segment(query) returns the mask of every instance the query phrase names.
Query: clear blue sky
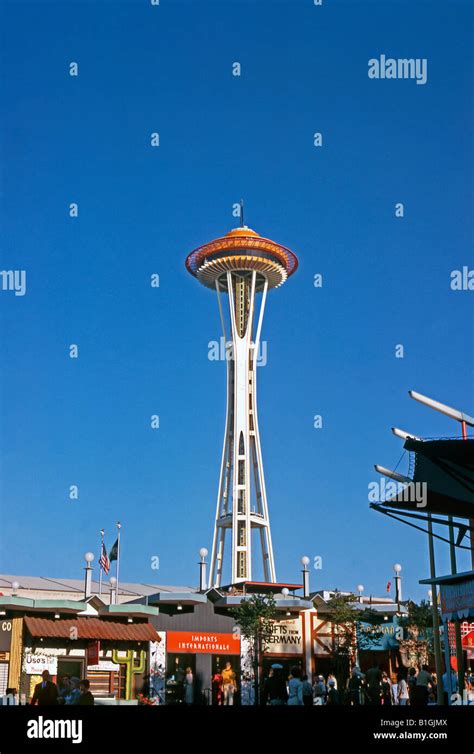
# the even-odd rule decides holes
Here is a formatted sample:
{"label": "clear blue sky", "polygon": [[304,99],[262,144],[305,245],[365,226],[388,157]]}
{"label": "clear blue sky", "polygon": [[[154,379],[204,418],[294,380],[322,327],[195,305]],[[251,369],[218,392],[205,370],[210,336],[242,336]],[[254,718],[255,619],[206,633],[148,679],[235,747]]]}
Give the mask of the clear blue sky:
{"label": "clear blue sky", "polygon": [[[362,581],[367,593],[383,593],[394,562],[402,562],[405,596],[426,597],[417,580],[429,576],[425,537],[368,509],[367,491],[375,462],[394,467],[403,449],[389,431],[393,424],[425,436],[454,435],[460,427],[408,399],[412,388],[473,413],[473,292],[451,292],[450,273],[473,260],[473,123],[472,10],[471,2],[368,2],[328,0],[316,8],[311,1],[204,2],[120,2],[5,3],[2,15],[2,268],[27,270],[27,296],[1,292],[1,572],[80,577],[84,551],[97,548],[101,526],[111,547],[116,519],[123,521],[122,579],[161,583],[197,583],[198,548],[211,543],[225,410],[225,366],[207,359],[207,342],[220,336],[216,297],[185,272],[187,251],[233,228],[232,204],[244,196],[248,225],[295,250],[301,262],[298,272],[282,289],[270,292],[262,337],[268,341],[268,365],[259,370],[259,414],[278,579],[297,580],[301,555],[323,556],[323,570],[311,572],[311,588],[351,589]],[[428,58],[428,82],[368,79],[368,60],[380,56]],[[438,547],[440,572],[448,568],[447,553]],[[79,484],[79,501],[68,499],[69,485]],[[79,202],[79,218],[68,218],[69,203]],[[160,414],[160,430],[149,429],[151,414]],[[395,202],[405,203],[405,218],[395,218]],[[80,64],[77,79],[67,74],[70,61]],[[315,131],[323,132],[323,148],[312,146]],[[312,286],[315,273],[325,276],[322,290]],[[150,133],[160,133],[160,148],[150,147]],[[79,345],[79,359],[69,359],[69,344]],[[394,358],[395,344],[404,344],[405,358]],[[323,429],[313,429],[314,414],[323,415]],[[150,288],[149,277],[160,274],[160,289]],[[231,75],[235,61],[241,62],[241,77]],[[160,557],[160,571],[150,569],[154,555]]]}

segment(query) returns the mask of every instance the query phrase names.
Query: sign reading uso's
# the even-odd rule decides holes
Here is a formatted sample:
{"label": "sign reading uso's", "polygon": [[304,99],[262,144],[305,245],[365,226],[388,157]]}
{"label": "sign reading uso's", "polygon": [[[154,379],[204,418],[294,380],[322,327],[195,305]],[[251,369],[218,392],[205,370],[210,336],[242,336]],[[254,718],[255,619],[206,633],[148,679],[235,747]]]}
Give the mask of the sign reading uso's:
{"label": "sign reading uso's", "polygon": [[167,652],[222,654],[235,655],[240,655],[240,638],[232,634],[224,633],[177,632],[172,631],[167,633]]}

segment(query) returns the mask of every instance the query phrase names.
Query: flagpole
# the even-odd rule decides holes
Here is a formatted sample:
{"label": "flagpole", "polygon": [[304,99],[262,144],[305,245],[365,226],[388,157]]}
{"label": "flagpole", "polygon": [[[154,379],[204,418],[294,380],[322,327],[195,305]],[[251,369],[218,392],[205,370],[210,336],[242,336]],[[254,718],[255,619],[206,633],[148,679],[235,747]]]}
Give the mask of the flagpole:
{"label": "flagpole", "polygon": [[103,569],[101,563],[103,548],[104,542],[104,538],[105,530],[101,528],[101,541],[99,559],[99,595],[100,597],[102,593],[102,589]]}
{"label": "flagpole", "polygon": [[118,604],[119,584],[119,575],[120,553],[120,546],[121,524],[119,520],[117,523],[118,532],[117,543],[117,550],[116,573],[116,596],[117,602]]}

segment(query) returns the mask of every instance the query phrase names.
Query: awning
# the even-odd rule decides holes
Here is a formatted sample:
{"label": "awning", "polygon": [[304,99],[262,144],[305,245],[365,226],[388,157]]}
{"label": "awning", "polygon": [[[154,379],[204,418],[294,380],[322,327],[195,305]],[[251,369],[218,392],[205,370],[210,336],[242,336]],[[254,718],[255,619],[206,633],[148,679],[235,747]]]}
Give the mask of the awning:
{"label": "awning", "polygon": [[446,576],[421,580],[419,583],[439,586],[440,592],[440,600],[441,614],[444,621],[462,621],[474,618],[474,571],[452,574]]}
{"label": "awning", "polygon": [[426,505],[420,506],[416,495],[411,495],[403,492],[384,502],[383,506],[422,513],[432,513],[468,519],[474,518],[474,440],[445,440],[423,441],[408,438],[403,448],[416,454],[413,481],[415,485],[426,485]]}
{"label": "awning", "polygon": [[98,640],[144,642],[153,641],[160,641],[156,629],[149,623],[124,623],[116,621],[82,617],[71,619],[54,619],[26,616],[25,621],[28,630],[32,637],[45,638],[55,638],[70,639],[72,629],[77,629],[77,639],[91,639]]}

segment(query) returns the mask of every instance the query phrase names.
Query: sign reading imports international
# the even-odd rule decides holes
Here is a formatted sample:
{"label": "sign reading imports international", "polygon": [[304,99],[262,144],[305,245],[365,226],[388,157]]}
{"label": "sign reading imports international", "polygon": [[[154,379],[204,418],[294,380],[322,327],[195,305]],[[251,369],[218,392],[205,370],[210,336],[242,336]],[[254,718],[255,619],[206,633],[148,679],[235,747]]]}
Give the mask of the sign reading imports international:
{"label": "sign reading imports international", "polygon": [[167,633],[167,653],[204,653],[217,654],[240,655],[240,638],[228,633],[215,633],[171,631]]}

